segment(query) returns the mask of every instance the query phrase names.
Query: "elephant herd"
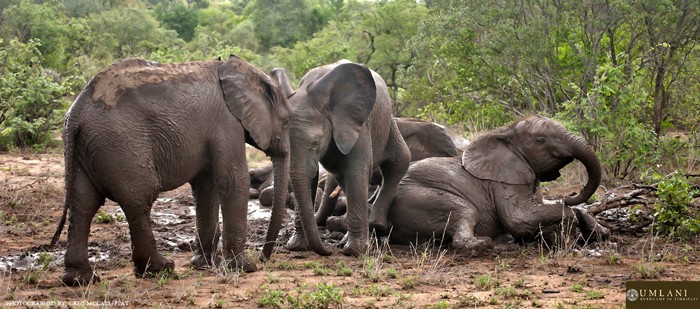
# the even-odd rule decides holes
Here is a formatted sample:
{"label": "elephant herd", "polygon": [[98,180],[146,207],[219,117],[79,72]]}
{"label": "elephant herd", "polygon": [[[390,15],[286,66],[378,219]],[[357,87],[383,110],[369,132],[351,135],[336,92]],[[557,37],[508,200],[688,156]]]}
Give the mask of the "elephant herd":
{"label": "elephant herd", "polygon": [[[150,210],[159,193],[190,183],[196,203],[196,252],[190,263],[200,269],[224,262],[227,267],[255,271],[257,266],[244,255],[247,232],[247,201],[250,195],[272,204],[272,213],[261,259],[270,258],[284,220],[287,203],[295,209],[294,232],[284,247],[290,250],[311,250],[323,256],[334,253],[320,238],[319,225],[345,232],[342,254],[358,256],[366,251],[371,230],[395,243],[424,242],[438,237],[458,251],[468,252],[490,247],[493,240],[507,234],[520,241],[540,237],[548,241],[560,234],[562,227],[577,227],[586,240],[604,240],[610,233],[582,208],[572,207],[584,202],[596,191],[601,179],[601,168],[597,156],[586,142],[553,120],[539,116],[527,117],[488,133],[459,149],[441,126],[420,120],[392,117],[393,104],[383,78],[364,65],[343,61],[311,69],[301,80],[298,88],[293,88],[284,69],[274,69],[269,75],[234,55],[228,59],[182,63],[159,63],[136,59],[127,59],[106,67],[89,81],[66,114],[63,130],[66,193],[64,211],[50,245],[57,244],[67,217],[69,223],[62,281],[70,286],[99,280],[88,261],[87,243],[92,219],[106,198],[117,202],[123,210],[129,226],[135,275],[147,275],[174,269],[174,263],[158,252],[150,221]],[[550,181],[559,177],[559,170],[575,159],[583,163],[589,179],[578,194],[554,203],[544,203],[535,195],[540,181]],[[271,158],[272,166],[248,171],[244,144],[258,148]],[[223,257],[216,254],[221,239]],[[219,211],[224,221],[219,225]]]}

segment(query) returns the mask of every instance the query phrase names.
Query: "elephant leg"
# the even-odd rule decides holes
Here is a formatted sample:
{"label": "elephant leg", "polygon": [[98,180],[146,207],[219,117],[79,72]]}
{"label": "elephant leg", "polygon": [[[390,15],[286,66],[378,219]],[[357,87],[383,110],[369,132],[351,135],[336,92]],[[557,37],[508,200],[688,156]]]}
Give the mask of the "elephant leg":
{"label": "elephant leg", "polygon": [[480,253],[493,248],[493,240],[489,237],[484,237],[476,236],[475,231],[476,219],[462,218],[455,221],[448,229],[453,230],[452,235],[452,247],[458,252],[471,254],[476,253]]}
{"label": "elephant leg", "polygon": [[578,222],[578,226],[583,238],[584,242],[593,241],[605,241],[609,239],[610,235],[610,231],[605,227],[599,224],[593,216],[584,209],[576,207],[571,207],[575,214]]}
{"label": "elephant leg", "polygon": [[339,193],[333,194],[338,186],[338,184],[334,177],[329,174],[325,183],[323,193],[321,198],[320,205],[315,217],[316,222],[318,226],[325,226],[328,218],[333,212],[339,197]]}
{"label": "elephant leg", "polygon": [[130,201],[120,202],[128,223],[131,238],[132,258],[134,265],[134,271],[137,276],[149,276],[164,271],[170,271],[174,269],[174,262],[163,257],[157,250],[156,244],[150,221],[150,213],[152,201],[142,200],[143,201],[128,200]]}
{"label": "elephant leg", "polygon": [[[343,254],[348,255],[357,256],[366,252],[368,240],[368,220],[367,201],[368,193],[367,189],[368,173],[362,173],[364,174],[351,176],[347,179],[343,181],[346,185],[340,184],[346,194],[347,202],[346,222],[348,230],[348,240],[342,250]],[[348,181],[349,178],[353,181]]]}
{"label": "elephant leg", "polygon": [[216,250],[219,240],[220,235],[219,220],[219,197],[210,174],[205,174],[198,176],[190,182],[196,203],[196,224],[198,237],[196,241],[197,249],[195,255],[191,260],[192,266],[199,269],[208,268],[218,264],[216,257]]}
{"label": "elephant leg", "polygon": [[223,229],[222,234],[224,257],[227,262],[227,267],[233,269],[239,269],[249,273],[257,270],[256,265],[249,262],[244,252],[247,235],[247,215],[248,189],[250,181],[245,156],[245,145],[231,145],[220,150],[212,152],[217,154],[232,153],[230,157],[225,156],[218,158],[214,158],[213,170],[215,185],[221,201],[221,209],[223,221]]}
{"label": "elephant leg", "polygon": [[388,143],[386,151],[390,152],[387,155],[388,160],[381,163],[380,167],[383,178],[382,183],[377,194],[369,216],[369,227],[377,231],[378,234],[383,235],[388,234],[388,212],[397,190],[400,182],[407,170],[410,163],[410,151],[401,137],[394,122],[392,129],[390,140],[397,141]]}
{"label": "elephant leg", "polygon": [[87,246],[91,223],[92,219],[100,206],[104,204],[105,198],[96,189],[82,170],[77,169],[71,186],[67,191],[66,201],[70,210],[68,237],[64,263],[64,272],[61,279],[66,285],[83,285],[93,282],[98,282],[99,278],[93,271],[89,263]]}
{"label": "elephant leg", "polygon": [[346,233],[348,230],[346,223],[346,219],[345,215],[341,215],[343,216],[332,216],[328,218],[327,222],[327,226],[330,231],[337,232]]}

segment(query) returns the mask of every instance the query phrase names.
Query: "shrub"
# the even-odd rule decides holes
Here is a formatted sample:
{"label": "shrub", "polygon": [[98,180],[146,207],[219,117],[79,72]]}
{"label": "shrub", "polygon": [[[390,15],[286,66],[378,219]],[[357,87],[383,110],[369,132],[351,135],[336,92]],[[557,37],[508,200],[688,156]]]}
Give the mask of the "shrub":
{"label": "shrub", "polygon": [[654,206],[656,218],[654,226],[657,234],[666,236],[672,239],[687,239],[697,235],[700,231],[700,214],[696,209],[689,207],[690,203],[695,192],[683,173],[676,172],[663,177],[658,184],[658,197]]}
{"label": "shrub", "polygon": [[80,80],[75,78],[68,78],[61,80],[53,71],[42,68],[41,57],[39,50],[40,43],[32,40],[25,44],[14,39],[0,49],[0,62],[4,64],[0,70],[0,150],[4,150],[14,147],[26,147],[43,148],[51,145],[54,140],[54,132],[61,126],[64,114],[70,103],[66,97],[74,94],[75,87],[84,83]]}

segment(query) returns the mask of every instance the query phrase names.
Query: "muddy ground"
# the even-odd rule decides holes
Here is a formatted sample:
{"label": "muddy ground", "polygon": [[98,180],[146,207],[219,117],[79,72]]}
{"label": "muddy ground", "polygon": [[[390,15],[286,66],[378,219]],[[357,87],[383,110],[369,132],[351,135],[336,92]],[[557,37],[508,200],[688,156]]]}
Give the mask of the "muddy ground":
{"label": "muddy ground", "polygon": [[[294,253],[278,247],[270,261],[257,264],[259,271],[252,273],[237,273],[221,269],[195,270],[188,267],[194,235],[194,202],[188,185],[162,194],[153,207],[154,230],[161,252],[176,262],[175,274],[144,278],[134,277],[131,266],[128,227],[118,206],[110,201],[103,208],[92,227],[90,242],[90,259],[102,282],[80,287],[66,287],[61,284],[62,258],[66,242],[66,230],[56,248],[47,249],[63,207],[63,159],[59,149],[51,153],[39,154],[17,152],[0,154],[0,307],[29,306],[89,307],[93,306],[250,308],[261,307],[430,308],[485,307],[600,308],[623,307],[625,300],[625,282],[631,280],[700,280],[699,241],[672,243],[651,237],[649,232],[627,228],[625,223],[607,219],[614,232],[612,242],[581,247],[566,245],[559,250],[551,250],[539,244],[505,246],[479,256],[461,256],[436,244],[428,244],[415,247],[378,245],[360,258],[343,256],[338,250],[332,256],[322,257],[312,253]],[[269,212],[251,199],[247,254],[256,261],[266,230]],[[283,244],[291,234],[289,222],[279,238]],[[616,216],[626,218],[624,209]],[[327,242],[336,243],[330,236]]]}

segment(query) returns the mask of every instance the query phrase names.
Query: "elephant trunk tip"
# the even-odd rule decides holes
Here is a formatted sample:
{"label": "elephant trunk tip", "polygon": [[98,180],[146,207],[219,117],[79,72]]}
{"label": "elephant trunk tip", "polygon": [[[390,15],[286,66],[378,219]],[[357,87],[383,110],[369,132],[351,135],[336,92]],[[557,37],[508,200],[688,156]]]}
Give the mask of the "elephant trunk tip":
{"label": "elephant trunk tip", "polygon": [[592,147],[585,142],[582,138],[577,137],[572,139],[572,145],[574,157],[582,163],[586,169],[588,177],[588,181],[577,195],[564,198],[564,204],[571,206],[584,203],[594,194],[601,182],[602,174],[602,170],[600,162]]}

